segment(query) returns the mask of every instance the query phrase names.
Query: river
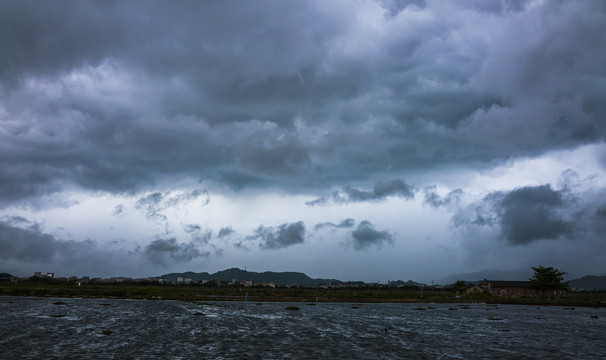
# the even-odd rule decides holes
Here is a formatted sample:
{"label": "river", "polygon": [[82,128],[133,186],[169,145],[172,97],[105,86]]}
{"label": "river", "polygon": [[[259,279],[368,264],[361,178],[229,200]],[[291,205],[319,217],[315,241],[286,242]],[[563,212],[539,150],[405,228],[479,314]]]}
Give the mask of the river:
{"label": "river", "polygon": [[[353,304],[335,303],[305,304],[225,302],[217,303],[192,303],[176,301],[107,299],[0,297],[0,358],[5,359],[262,359],[598,359],[606,359],[606,309],[508,305],[466,304]],[[295,306],[300,310],[287,310],[287,306]]]}

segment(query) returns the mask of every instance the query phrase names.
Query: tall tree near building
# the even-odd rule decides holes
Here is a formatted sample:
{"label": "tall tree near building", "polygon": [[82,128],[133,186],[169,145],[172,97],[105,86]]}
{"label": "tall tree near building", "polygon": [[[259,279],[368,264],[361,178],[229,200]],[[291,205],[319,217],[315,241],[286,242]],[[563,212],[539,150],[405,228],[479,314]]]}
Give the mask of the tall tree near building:
{"label": "tall tree near building", "polygon": [[533,276],[530,280],[536,286],[542,289],[561,289],[565,290],[568,289],[568,282],[564,282],[563,275],[567,274],[566,272],[562,272],[557,269],[553,267],[547,267],[539,266],[537,267],[531,267],[535,272]]}

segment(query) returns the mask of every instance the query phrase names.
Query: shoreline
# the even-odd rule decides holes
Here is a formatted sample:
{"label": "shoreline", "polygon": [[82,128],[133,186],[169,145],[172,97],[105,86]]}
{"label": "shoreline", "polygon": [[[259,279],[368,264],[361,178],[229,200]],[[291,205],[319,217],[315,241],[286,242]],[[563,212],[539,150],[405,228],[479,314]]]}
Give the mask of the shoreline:
{"label": "shoreline", "polygon": [[586,301],[582,302],[567,298],[545,299],[513,298],[502,298],[494,297],[483,299],[473,299],[465,297],[406,299],[380,298],[369,299],[359,298],[317,298],[311,299],[303,297],[289,297],[273,298],[249,296],[247,300],[245,296],[229,296],[213,295],[189,297],[170,296],[166,297],[154,296],[147,297],[143,296],[113,296],[89,294],[68,295],[64,294],[46,294],[42,295],[28,294],[12,294],[0,293],[1,297],[21,297],[41,300],[46,298],[67,299],[96,299],[119,300],[174,301],[179,301],[196,303],[213,302],[240,303],[290,303],[319,305],[320,304],[370,304],[449,304],[466,305],[475,304],[498,305],[516,305],[531,306],[568,307],[572,309],[576,307],[599,308],[606,308],[606,303],[602,301]]}
{"label": "shoreline", "polygon": [[[606,304],[592,304],[592,305],[563,302],[551,303],[553,302],[492,302],[470,301],[446,302],[424,301],[323,301],[289,300],[274,301],[250,300],[246,301],[233,299],[229,300],[210,299],[196,300],[165,299],[118,297],[74,296],[72,297],[60,296],[1,295],[0,296],[5,298],[10,297],[28,298],[31,300],[58,299],[122,300],[151,301],[177,301],[206,304],[212,303],[273,304],[281,303],[286,304],[302,304],[309,305],[332,304],[348,304],[352,305],[373,304],[399,304],[456,305],[462,307],[470,305],[483,305],[494,306],[503,305],[549,307],[562,307],[568,310],[573,310],[576,308],[590,308],[595,309],[606,308]],[[427,308],[422,310],[432,309],[432,305]]]}
{"label": "shoreline", "polygon": [[154,300],[176,300],[192,302],[218,301],[229,302],[263,302],[318,303],[407,303],[416,304],[439,303],[467,303],[506,304],[539,306],[592,307],[599,308],[606,307],[606,291],[598,292],[570,292],[562,296],[534,298],[528,297],[501,297],[486,293],[466,294],[458,294],[451,290],[434,290],[391,288],[275,288],[251,287],[209,287],[190,285],[181,286],[125,283],[119,284],[102,284],[90,283],[77,286],[72,283],[29,281],[8,282],[3,280],[0,284],[0,296],[19,296],[69,298],[141,299]]}

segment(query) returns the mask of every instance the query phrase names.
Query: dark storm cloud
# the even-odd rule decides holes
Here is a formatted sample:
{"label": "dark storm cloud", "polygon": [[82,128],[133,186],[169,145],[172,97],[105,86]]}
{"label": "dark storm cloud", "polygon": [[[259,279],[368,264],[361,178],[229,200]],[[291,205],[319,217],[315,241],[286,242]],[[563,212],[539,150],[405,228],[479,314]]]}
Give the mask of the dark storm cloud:
{"label": "dark storm cloud", "polygon": [[86,271],[103,271],[101,267],[114,266],[120,267],[119,262],[123,260],[123,256],[116,250],[102,248],[93,240],[74,241],[60,239],[44,231],[43,227],[39,224],[20,217],[12,217],[0,219],[0,258],[5,264],[9,263],[22,262],[44,264],[55,267],[60,266],[65,266]]}
{"label": "dark storm cloud", "polygon": [[601,220],[602,220],[606,221],[606,207],[601,207],[595,211],[595,216]]}
{"label": "dark storm cloud", "polygon": [[436,192],[436,187],[434,184],[433,186],[429,186],[424,189],[424,203],[429,205],[432,207],[437,208],[445,206],[448,207],[456,205],[460,200],[464,193],[461,189],[456,189],[448,193],[446,196],[442,197]]}
{"label": "dark storm cloud", "polygon": [[258,227],[254,234],[249,236],[248,239],[260,240],[261,242],[260,247],[268,249],[278,249],[287,247],[298,244],[303,244],[306,230],[303,222],[298,222],[296,223],[287,223],[274,227],[267,227],[262,225]]}
{"label": "dark storm cloud", "polygon": [[[606,108],[602,80],[606,73],[606,7],[603,1],[489,2],[484,1],[444,2],[384,0],[374,2],[270,1],[234,5],[229,2],[147,2],[144,7],[132,2],[9,1],[0,2],[0,45],[0,205],[6,206],[76,186],[86,189],[123,193],[147,192],[162,180],[187,177],[220,182],[234,189],[268,186],[319,191],[344,184],[450,166],[486,167],[520,156],[532,156],[554,149],[567,149],[606,138]],[[343,201],[373,201],[389,195],[378,192],[351,188],[342,190]]]}
{"label": "dark storm cloud", "polygon": [[460,245],[460,249],[467,253],[469,262],[485,268],[514,268],[522,266],[528,268],[541,264],[552,264],[564,268],[571,273],[582,275],[602,266],[606,247],[604,240],[606,199],[606,189],[589,186],[595,182],[593,175],[583,178],[571,175],[571,171],[563,171],[562,176],[565,180],[556,189],[549,185],[527,186],[510,190],[490,193],[481,200],[462,208],[452,217],[453,235]]}
{"label": "dark storm cloud", "polygon": [[255,173],[271,175],[281,174],[292,175],[299,173],[299,168],[308,166],[310,162],[308,151],[304,146],[298,143],[299,140],[295,138],[288,138],[281,141],[271,141],[274,143],[270,145],[255,145],[263,140],[254,137],[250,139],[250,143],[242,146],[241,151],[237,156],[243,167],[251,170]]}
{"label": "dark storm cloud", "polygon": [[352,228],[355,224],[355,220],[351,218],[348,218],[341,221],[337,224],[331,223],[332,222],[327,222],[319,223],[315,225],[314,230],[320,230],[326,228]]}
{"label": "dark storm cloud", "polygon": [[497,192],[489,194],[481,202],[471,205],[472,209],[464,209],[453,217],[453,221],[456,226],[486,226],[493,227],[498,226],[500,237],[506,240],[510,245],[526,245],[539,240],[553,240],[569,238],[578,230],[573,220],[575,216],[580,211],[577,204],[569,198],[573,195],[561,190],[553,190],[550,185],[520,187],[508,192]]}
{"label": "dark storm cloud", "polygon": [[556,239],[570,234],[573,226],[566,221],[556,212],[565,205],[562,192],[552,190],[549,185],[533,187],[526,187],[513,190],[504,196],[497,204],[497,210],[501,218],[501,234],[513,245],[524,245],[536,240],[545,239]]}
{"label": "dark storm cloud", "polygon": [[25,261],[38,261],[53,262],[57,256],[66,252],[70,252],[77,251],[80,245],[79,243],[58,240],[49,234],[42,233],[38,227],[34,225],[24,228],[14,226],[7,222],[2,221],[0,224],[0,247],[3,249],[0,253],[0,258],[5,259],[15,259]]}
{"label": "dark storm cloud", "polygon": [[148,260],[153,263],[164,266],[179,263],[189,262],[196,258],[209,256],[211,253],[202,251],[194,242],[184,243],[179,243],[176,238],[161,238],[154,240],[144,248],[144,253]]}
{"label": "dark storm cloud", "polygon": [[329,198],[321,197],[305,203],[310,206],[323,205],[331,203],[342,204],[362,202],[375,202],[382,201],[391,196],[399,197],[409,200],[414,198],[414,188],[410,185],[399,179],[395,179],[390,181],[382,181],[377,183],[372,190],[363,190],[348,186],[339,191],[335,191]]}
{"label": "dark storm cloud", "polygon": [[371,222],[365,220],[360,222],[356,228],[356,229],[351,232],[351,241],[354,249],[359,250],[365,250],[371,247],[380,247],[386,243],[392,243],[392,236],[389,232],[376,230],[374,226]]}
{"label": "dark storm cloud", "polygon": [[602,234],[606,233],[606,203],[604,204],[600,204],[597,208],[593,210],[593,214],[590,213],[589,216],[590,221],[593,226],[593,232],[597,234]]}

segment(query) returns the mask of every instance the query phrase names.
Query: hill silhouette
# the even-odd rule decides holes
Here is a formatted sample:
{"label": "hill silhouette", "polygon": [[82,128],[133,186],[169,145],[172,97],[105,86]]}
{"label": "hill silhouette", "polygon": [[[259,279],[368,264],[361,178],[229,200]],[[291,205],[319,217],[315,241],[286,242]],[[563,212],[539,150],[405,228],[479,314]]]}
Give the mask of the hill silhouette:
{"label": "hill silhouette", "polygon": [[584,277],[572,280],[569,281],[569,285],[571,289],[582,290],[606,290],[606,276],[585,275]]}
{"label": "hill silhouette", "polygon": [[[299,272],[274,272],[268,271],[259,273],[250,271],[242,270],[238,268],[231,268],[214,273],[202,272],[194,272],[190,271],[181,273],[169,273],[160,276],[171,281],[176,281],[177,277],[190,278],[195,281],[200,281],[204,280],[211,281],[219,279],[224,282],[239,281],[251,281],[255,284],[264,283],[273,283],[277,286],[318,286],[332,283],[345,285],[350,284],[361,285],[365,282],[345,282],[335,279],[314,279],[303,273]],[[468,282],[478,282],[485,278],[492,280],[529,280],[529,276],[527,271],[521,271],[517,272],[509,271],[485,270],[480,272],[452,275],[437,282],[439,284],[449,285],[458,280],[462,280]],[[585,275],[587,276],[569,281],[570,288],[578,290],[606,290],[606,276]],[[421,283],[410,280],[406,282],[400,280],[389,282],[389,286],[401,287],[406,286],[416,287],[427,286],[426,284]]]}
{"label": "hill silhouette", "polygon": [[317,286],[330,283],[338,283],[341,281],[334,279],[314,279],[303,273],[299,272],[271,272],[269,271],[260,273],[243,270],[236,268],[232,268],[212,273],[204,272],[198,273],[194,272],[174,273],[165,274],[160,277],[170,280],[176,281],[177,277],[188,277],[195,281],[207,280],[210,281],[218,279],[222,281],[247,281],[249,280],[256,284],[265,282],[269,283],[271,282],[278,286]]}

